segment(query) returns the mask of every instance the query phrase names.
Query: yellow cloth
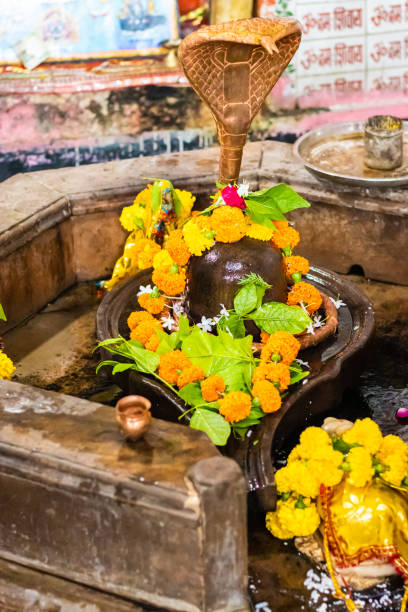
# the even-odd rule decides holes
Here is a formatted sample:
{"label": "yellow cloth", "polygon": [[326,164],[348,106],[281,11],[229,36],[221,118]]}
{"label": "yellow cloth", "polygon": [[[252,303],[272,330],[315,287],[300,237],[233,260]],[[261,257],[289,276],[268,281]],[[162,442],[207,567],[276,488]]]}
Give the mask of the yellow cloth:
{"label": "yellow cloth", "polygon": [[370,559],[377,559],[391,562],[404,579],[408,580],[408,492],[385,484],[378,480],[363,488],[356,488],[349,483],[347,478],[334,488],[326,488],[319,497],[319,511],[324,521],[330,549],[337,567],[342,568],[353,566]]}

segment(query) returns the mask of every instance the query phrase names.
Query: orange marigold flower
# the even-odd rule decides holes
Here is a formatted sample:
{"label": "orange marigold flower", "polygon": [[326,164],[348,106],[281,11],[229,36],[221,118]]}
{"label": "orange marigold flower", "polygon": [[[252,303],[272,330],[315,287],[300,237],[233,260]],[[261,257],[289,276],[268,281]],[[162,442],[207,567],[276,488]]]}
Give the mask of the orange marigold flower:
{"label": "orange marigold flower", "polygon": [[286,271],[287,279],[291,280],[292,273],[293,274],[299,273],[303,275],[309,273],[309,262],[306,258],[299,256],[291,256],[283,258]]}
{"label": "orange marigold flower", "polygon": [[278,231],[281,231],[289,227],[289,225],[288,221],[284,220],[273,220],[273,223],[275,227]]}
{"label": "orange marigold flower", "polygon": [[290,383],[290,371],[287,365],[283,363],[262,363],[255,369],[252,379],[253,383],[264,380],[268,380],[274,383],[279,383],[279,391],[282,392],[287,389]]}
{"label": "orange marigold flower", "polygon": [[138,298],[138,302],[140,306],[152,314],[157,314],[161,313],[164,308],[166,302],[164,296],[156,297],[151,297],[151,295],[147,293],[142,293]]}
{"label": "orange marigold flower", "polygon": [[175,262],[179,265],[183,266],[187,264],[191,255],[191,253],[183,237],[183,233],[181,229],[173,230],[169,235],[166,247],[171,256]]}
{"label": "orange marigold flower", "polygon": [[165,354],[160,357],[159,376],[169,383],[173,384],[177,383],[179,376],[184,369],[189,368],[192,364],[186,355],[180,350],[174,350]]}
{"label": "orange marigold flower", "polygon": [[290,305],[296,305],[302,302],[309,314],[310,314],[319,309],[322,303],[322,299],[319,291],[312,285],[303,281],[293,285],[288,295],[287,304]]}
{"label": "orange marigold flower", "polygon": [[183,292],[185,288],[186,282],[186,275],[184,270],[180,269],[178,273],[173,274],[169,272],[165,272],[162,270],[154,270],[152,277],[153,283],[165,294],[169,296],[175,296]]}
{"label": "orange marigold flower", "polygon": [[156,329],[162,329],[160,322],[155,319],[152,321],[147,320],[140,323],[132,330],[130,335],[130,339],[139,341],[145,346],[150,339],[153,334],[157,335],[156,334]]}
{"label": "orange marigold flower", "polygon": [[137,325],[143,321],[153,321],[154,317],[149,312],[143,311],[133,311],[129,316],[127,320],[127,323],[131,331],[132,330],[137,326]]}
{"label": "orange marigold flower", "polygon": [[244,213],[238,208],[227,206],[220,206],[214,210],[211,216],[211,227],[215,232],[215,239],[220,242],[230,243],[238,241],[246,234],[247,226]]}
{"label": "orange marigold flower", "polygon": [[148,268],[152,266],[155,254],[159,252],[161,248],[157,243],[152,240],[148,240],[147,244],[144,246],[143,250],[139,253],[138,258],[138,266],[140,269],[144,269]]}
{"label": "orange marigold flower", "polygon": [[205,379],[201,384],[201,392],[204,399],[208,402],[212,402],[217,401],[220,397],[220,395],[224,392],[226,387],[224,379],[218,375],[212,375]]}
{"label": "orange marigold flower", "polygon": [[261,380],[254,383],[252,390],[252,395],[258,399],[261,405],[262,410],[266,413],[276,412],[281,406],[282,401],[279,392],[274,385],[270,382],[266,380]]}
{"label": "orange marigold flower", "polygon": [[219,411],[229,423],[234,423],[243,420],[250,414],[252,402],[251,397],[249,394],[239,391],[235,391],[226,394],[223,398],[218,401],[220,407]]}
{"label": "orange marigold flower", "polygon": [[204,379],[205,375],[204,371],[198,365],[191,364],[189,367],[183,368],[181,372],[178,377],[177,382],[178,387],[181,388],[190,383],[198,381]]}
{"label": "orange marigold flower", "polygon": [[269,338],[270,336],[271,335],[263,331],[262,330],[260,334],[261,340],[261,342],[265,344]]}
{"label": "orange marigold flower", "polygon": [[266,344],[261,351],[261,361],[269,361],[274,354],[280,355],[281,359],[280,361],[284,364],[289,365],[295,360],[300,349],[300,344],[294,336],[284,331],[279,331],[270,335],[270,336]]}
{"label": "orange marigold flower", "polygon": [[160,339],[157,333],[153,333],[148,341],[146,342],[145,347],[148,350],[155,352],[157,349],[160,343]]}
{"label": "orange marigold flower", "polygon": [[[298,244],[300,240],[300,236],[298,232],[292,227],[288,226],[288,227],[282,229],[274,232],[271,239],[272,244],[279,249],[283,249],[287,247],[294,248]],[[275,226],[277,223],[275,220],[274,222]]]}

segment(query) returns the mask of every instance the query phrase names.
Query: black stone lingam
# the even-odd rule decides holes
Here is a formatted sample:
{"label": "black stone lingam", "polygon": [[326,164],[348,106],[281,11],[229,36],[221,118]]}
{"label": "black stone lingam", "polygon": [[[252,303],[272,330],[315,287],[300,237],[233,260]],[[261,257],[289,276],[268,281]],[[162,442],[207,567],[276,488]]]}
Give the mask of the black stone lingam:
{"label": "black stone lingam", "polygon": [[[272,287],[265,292],[264,302],[277,301],[286,303],[287,297],[287,285],[282,256],[279,250],[272,248],[271,243],[245,237],[238,242],[225,244],[218,241],[209,251],[199,257],[191,257],[189,265],[188,300],[186,305],[188,313],[194,321],[199,322],[202,316],[213,317],[219,313],[221,303],[228,309],[233,308],[233,299],[238,287],[239,279],[252,272],[260,275]],[[251,321],[246,323],[247,332],[255,336],[259,335],[259,331]]]}

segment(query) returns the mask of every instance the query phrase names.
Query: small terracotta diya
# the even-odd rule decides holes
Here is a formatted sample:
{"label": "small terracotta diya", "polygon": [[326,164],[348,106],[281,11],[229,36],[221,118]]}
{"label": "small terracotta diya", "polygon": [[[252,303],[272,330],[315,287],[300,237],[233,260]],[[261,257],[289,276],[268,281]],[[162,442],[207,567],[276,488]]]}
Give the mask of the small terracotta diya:
{"label": "small terracotta diya", "polygon": [[116,420],[125,438],[131,441],[136,441],[143,437],[150,427],[152,416],[150,411],[151,407],[151,402],[145,397],[137,395],[129,395],[117,401],[116,408]]}

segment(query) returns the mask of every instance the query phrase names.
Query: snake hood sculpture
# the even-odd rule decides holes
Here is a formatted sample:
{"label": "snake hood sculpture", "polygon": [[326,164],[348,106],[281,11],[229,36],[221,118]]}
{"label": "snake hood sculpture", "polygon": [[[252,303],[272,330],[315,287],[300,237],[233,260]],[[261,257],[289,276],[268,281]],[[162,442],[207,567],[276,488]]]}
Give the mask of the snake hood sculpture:
{"label": "snake hood sculpture", "polygon": [[186,37],[181,44],[179,50],[179,59],[187,76],[198,95],[209,105],[216,122],[221,148],[219,179],[224,183],[237,182],[239,175],[243,149],[252,120],[259,111],[264,100],[274,86],[294,55],[299,45],[301,37],[301,26],[294,18],[277,18],[271,19],[245,19],[204,27]]}

